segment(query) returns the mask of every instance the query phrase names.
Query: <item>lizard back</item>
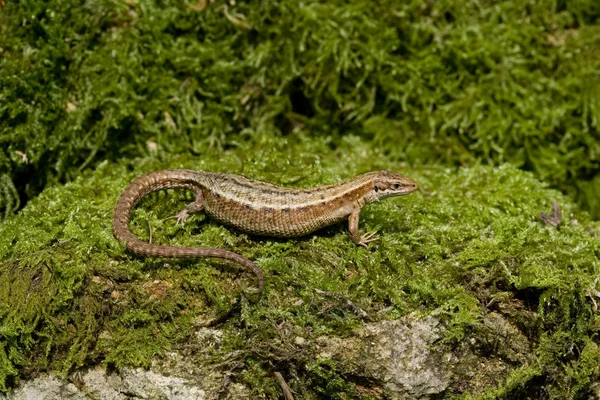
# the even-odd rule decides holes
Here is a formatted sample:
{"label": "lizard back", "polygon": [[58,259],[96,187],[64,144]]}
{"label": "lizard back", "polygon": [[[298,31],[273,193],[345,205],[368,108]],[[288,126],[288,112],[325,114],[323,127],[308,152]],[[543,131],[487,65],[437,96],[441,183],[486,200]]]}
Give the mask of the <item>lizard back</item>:
{"label": "lizard back", "polygon": [[258,181],[239,175],[199,172],[198,180],[202,186],[203,202],[207,214],[221,222],[253,234],[284,237],[302,236],[347,218],[352,211],[356,202],[368,191],[368,177],[360,176],[341,183],[307,189],[298,189],[281,187],[268,183]]}

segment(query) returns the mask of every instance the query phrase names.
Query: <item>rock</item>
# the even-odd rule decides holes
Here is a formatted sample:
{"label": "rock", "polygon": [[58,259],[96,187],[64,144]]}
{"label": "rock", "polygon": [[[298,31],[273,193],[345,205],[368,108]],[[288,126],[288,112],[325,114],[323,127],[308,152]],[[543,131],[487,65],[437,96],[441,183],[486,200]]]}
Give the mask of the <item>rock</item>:
{"label": "rock", "polygon": [[[126,368],[119,373],[107,374],[105,368],[97,367],[84,372],[80,372],[69,377],[78,384],[52,374],[44,374],[34,379],[24,382],[6,397],[0,396],[4,400],[55,400],[59,399],[80,400],[100,399],[105,400],[141,399],[180,400],[206,400],[217,399],[223,380],[223,376],[215,373],[206,374],[206,380],[198,376],[193,380],[176,376],[170,376],[156,372],[153,368],[146,370],[139,368],[132,369]],[[242,384],[232,384],[228,387],[230,398],[248,398],[249,390]]]}
{"label": "rock", "polygon": [[439,321],[430,316],[421,319],[411,315],[400,320],[385,321],[369,324],[357,330],[354,336],[347,339],[331,338],[319,338],[320,357],[330,357],[336,360],[347,373],[377,381],[382,387],[387,398],[400,400],[409,399],[426,399],[444,391],[449,386],[449,377],[448,360],[452,359],[451,354],[441,353],[430,348],[440,338],[443,330]]}
{"label": "rock", "polygon": [[43,374],[24,383],[12,394],[6,397],[8,400],[55,400],[59,399],[80,400],[86,400],[87,398],[76,386],[58,378],[52,374]]}
{"label": "rock", "polygon": [[107,375],[106,370],[100,366],[87,371],[82,377],[82,381],[89,398],[105,400],[120,400],[128,398],[117,389],[121,387],[122,379],[117,373]]}
{"label": "rock", "polygon": [[204,400],[207,398],[204,390],[192,385],[185,379],[161,375],[149,370],[144,370],[140,368],[134,369],[125,369],[122,374],[122,382],[120,390],[124,393],[135,398],[148,399],[190,400]]}

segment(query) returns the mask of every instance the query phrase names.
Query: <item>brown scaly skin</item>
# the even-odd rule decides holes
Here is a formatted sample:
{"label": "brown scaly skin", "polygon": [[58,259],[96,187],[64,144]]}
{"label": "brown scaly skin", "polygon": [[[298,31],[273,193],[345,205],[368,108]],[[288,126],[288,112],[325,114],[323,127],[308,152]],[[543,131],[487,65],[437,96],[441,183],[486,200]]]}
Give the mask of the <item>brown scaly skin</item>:
{"label": "brown scaly skin", "polygon": [[124,242],[129,250],[139,255],[176,258],[215,257],[235,261],[253,270],[257,277],[259,292],[263,286],[263,276],[258,266],[248,259],[236,253],[222,249],[193,247],[178,247],[153,244],[140,240],[130,232],[128,226],[131,211],[144,196],[154,191],[170,188],[186,188],[195,191],[197,199],[174,217],[184,222],[191,213],[204,211],[211,217],[221,222],[252,234],[283,237],[292,237],[305,235],[332,224],[348,219],[350,236],[356,244],[366,247],[368,243],[378,239],[373,232],[362,236],[358,228],[360,210],[366,205],[386,197],[406,195],[417,189],[417,183],[400,173],[385,171],[368,172],[338,184],[306,189],[283,188],[269,183],[252,180],[245,176],[188,170],[160,170],[137,178],[122,193],[114,209],[113,223],[115,237]]}

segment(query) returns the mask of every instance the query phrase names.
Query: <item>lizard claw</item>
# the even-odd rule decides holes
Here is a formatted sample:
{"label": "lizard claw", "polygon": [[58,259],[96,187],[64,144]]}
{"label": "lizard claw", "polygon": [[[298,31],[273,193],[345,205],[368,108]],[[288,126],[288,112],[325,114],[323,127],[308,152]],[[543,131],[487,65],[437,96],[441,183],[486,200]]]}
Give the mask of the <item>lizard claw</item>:
{"label": "lizard claw", "polygon": [[379,240],[379,237],[376,232],[369,232],[362,236],[361,237],[360,241],[358,244],[366,248],[368,244],[368,243],[373,242]]}
{"label": "lizard claw", "polygon": [[184,209],[177,214],[173,216],[166,218],[166,220],[171,219],[176,219],[176,226],[181,222],[182,224],[182,226],[190,215],[186,209]]}

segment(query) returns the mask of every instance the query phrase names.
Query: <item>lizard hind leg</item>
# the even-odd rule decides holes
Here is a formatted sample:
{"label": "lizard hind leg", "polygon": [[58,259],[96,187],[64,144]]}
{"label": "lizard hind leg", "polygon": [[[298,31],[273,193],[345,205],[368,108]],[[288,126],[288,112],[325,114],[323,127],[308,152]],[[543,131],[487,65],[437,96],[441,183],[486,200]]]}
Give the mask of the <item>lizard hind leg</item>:
{"label": "lizard hind leg", "polygon": [[176,225],[180,223],[184,224],[187,219],[192,213],[196,213],[201,211],[204,209],[203,198],[202,190],[198,188],[196,191],[196,198],[194,202],[188,204],[185,208],[175,215],[165,219],[176,219]]}

